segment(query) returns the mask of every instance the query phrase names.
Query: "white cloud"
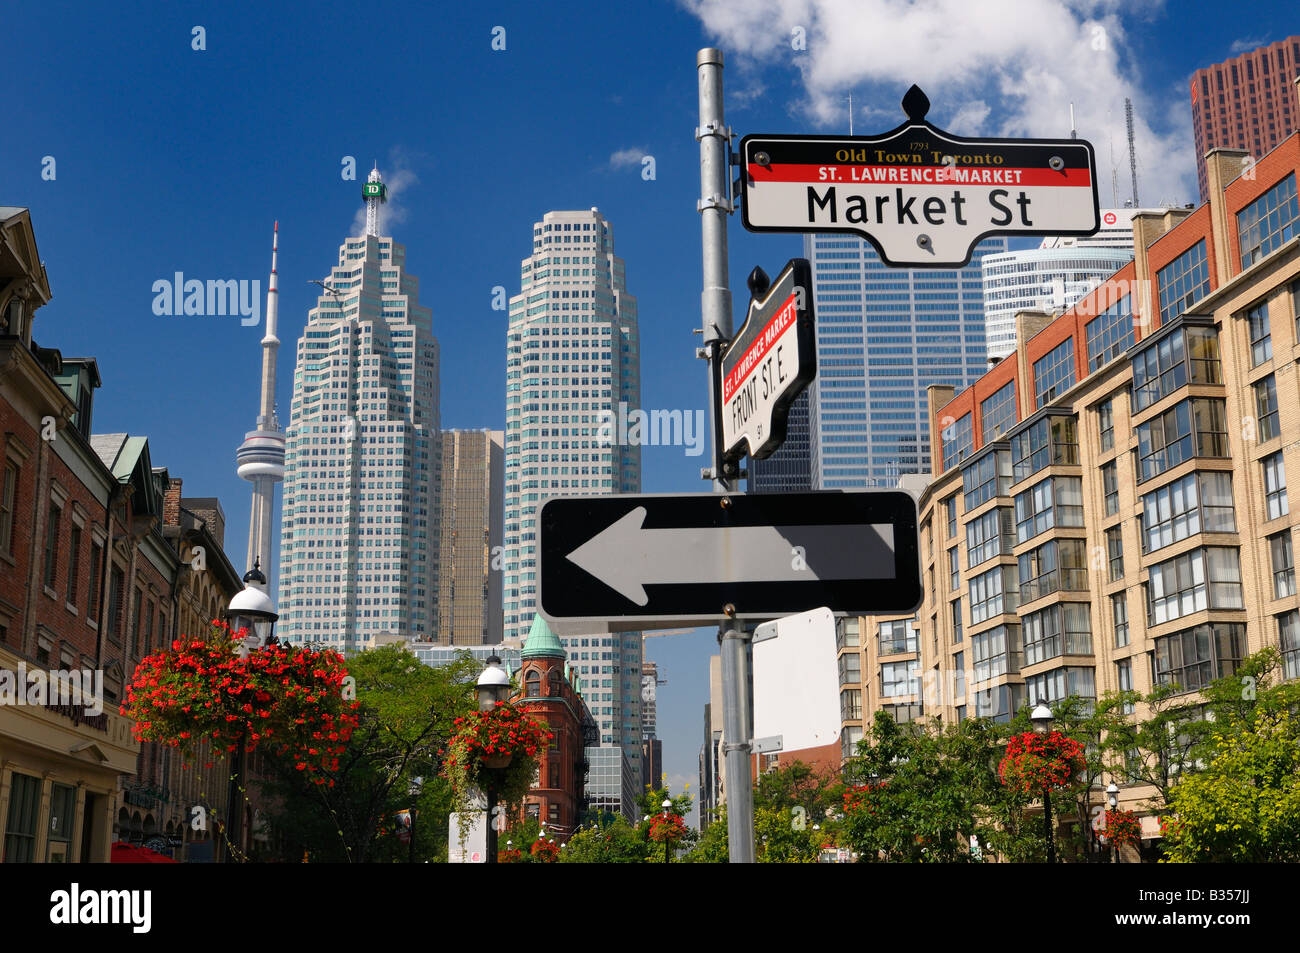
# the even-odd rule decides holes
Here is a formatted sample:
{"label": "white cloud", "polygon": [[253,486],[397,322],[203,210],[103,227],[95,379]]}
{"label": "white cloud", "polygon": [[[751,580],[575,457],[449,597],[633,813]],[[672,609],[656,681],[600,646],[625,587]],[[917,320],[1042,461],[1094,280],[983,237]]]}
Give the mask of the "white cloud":
{"label": "white cloud", "polygon": [[[968,135],[1055,138],[1069,135],[1069,104],[1073,100],[1079,136],[1092,142],[1097,152],[1103,204],[1110,204],[1109,142],[1113,139],[1122,171],[1128,170],[1124,98],[1133,98],[1141,197],[1147,205],[1162,199],[1184,202],[1195,198],[1195,157],[1184,84],[1157,90],[1144,89],[1121,17],[1144,19],[1155,4],[1128,4],[1113,0],[940,0],[918,4],[910,0],[681,0],[728,55],[737,59],[728,84],[744,88],[754,75],[783,62],[800,70],[803,88],[792,116],[808,130],[847,131],[846,95],[854,92],[856,133],[883,132],[904,120],[899,101],[910,84],[920,85],[934,105],[928,118],[938,126]],[[794,27],[804,27],[807,51],[795,51],[790,43]]]}
{"label": "white cloud", "polygon": [[1234,41],[1229,48],[1229,52],[1234,55],[1253,50],[1260,47],[1268,45],[1270,41],[1267,37],[1259,37],[1257,38],[1242,38]]}
{"label": "white cloud", "polygon": [[618,150],[611,154],[609,160],[609,168],[613,170],[619,170],[631,167],[640,166],[644,156],[648,154],[646,150],[638,148],[631,147]]}
{"label": "white cloud", "polygon": [[[418,183],[419,179],[415,172],[409,168],[409,157],[402,148],[396,146],[389,150],[388,168],[380,167],[380,172],[386,188],[386,202],[380,207],[380,234],[392,235],[392,225],[401,224],[408,219],[409,209],[401,197],[407,188]],[[364,203],[355,212],[350,235],[359,236],[365,233],[366,211]],[[359,178],[363,179],[370,174],[368,168]]]}

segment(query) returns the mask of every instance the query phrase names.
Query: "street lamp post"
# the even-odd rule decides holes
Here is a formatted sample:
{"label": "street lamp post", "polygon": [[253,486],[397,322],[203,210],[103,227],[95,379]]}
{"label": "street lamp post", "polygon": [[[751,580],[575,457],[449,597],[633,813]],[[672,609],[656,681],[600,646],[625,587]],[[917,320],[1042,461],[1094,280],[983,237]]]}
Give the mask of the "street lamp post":
{"label": "street lamp post", "polygon": [[[667,821],[672,804],[671,799],[665,798],[661,805],[663,808],[665,821]],[[665,838],[665,852],[664,863],[670,863],[670,847],[671,837],[666,835]]]}
{"label": "street lamp post", "polygon": [[[501,666],[501,659],[494,654],[486,660],[486,666],[477,680],[476,689],[479,711],[484,712],[492,710],[498,702],[504,703],[508,700],[510,689],[509,677]],[[487,804],[486,863],[497,863],[497,771],[508,765],[511,756],[507,755],[505,763],[496,767],[484,767]]]}
{"label": "street lamp post", "polygon": [[[1112,812],[1117,809],[1119,788],[1112,780],[1106,790],[1108,806]],[[1111,863],[1118,863],[1118,854],[1115,844],[1113,835],[1108,837],[1111,859]]]}
{"label": "street lamp post", "polygon": [[[268,581],[260,569],[260,559],[256,559],[254,567],[243,576],[245,588],[232,599],[226,612],[229,626],[236,632],[243,630],[249,632],[239,650],[240,657],[245,658],[259,648],[275,644],[274,625],[278,618],[274,603],[264,590]],[[236,862],[233,845],[242,843],[243,813],[241,799],[245,784],[245,770],[247,738],[242,732],[234,755],[229,783],[226,823],[227,862]]]}
{"label": "street lamp post", "polygon": [[[1045,784],[1043,789],[1044,807],[1044,833],[1047,850],[1047,863],[1052,864],[1056,863],[1056,859],[1054,843],[1050,789]],[[1052,712],[1042,699],[1032,711],[1030,718],[1035,732],[1045,736],[1050,731],[1053,720]]]}

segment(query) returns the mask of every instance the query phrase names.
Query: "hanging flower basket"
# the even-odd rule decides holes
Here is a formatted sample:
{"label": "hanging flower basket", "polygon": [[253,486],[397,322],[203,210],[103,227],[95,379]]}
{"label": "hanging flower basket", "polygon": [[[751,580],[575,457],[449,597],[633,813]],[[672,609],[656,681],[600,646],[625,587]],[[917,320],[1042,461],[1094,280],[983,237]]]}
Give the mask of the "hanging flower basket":
{"label": "hanging flower basket", "polygon": [[650,840],[660,843],[679,840],[685,836],[687,832],[686,826],[682,817],[671,813],[666,815],[662,814],[655,815],[651,820],[649,834]]}
{"label": "hanging flower basket", "polygon": [[552,737],[546,724],[531,717],[528,709],[498,702],[486,712],[476,711],[455,721],[455,731],[446,748],[443,774],[451,783],[455,811],[464,813],[472,810],[472,802],[478,791],[490,788],[496,792],[499,802],[509,810],[517,808],[531,787],[543,746]]}
{"label": "hanging flower basket", "polygon": [[1045,734],[1028,732],[1013,736],[1009,739],[1005,755],[998,767],[999,778],[1004,785],[1028,794],[1037,794],[1044,791],[1068,787],[1084,766],[1084,749],[1081,743],[1054,730]]}
{"label": "hanging flower basket", "polygon": [[1141,826],[1139,817],[1133,812],[1118,810],[1106,810],[1105,815],[1106,834],[1109,840],[1117,846],[1125,845],[1138,846],[1141,840]]}
{"label": "hanging flower basket", "polygon": [[557,861],[560,853],[560,846],[553,841],[554,840],[539,840],[533,844],[530,851],[532,855],[537,861],[545,863],[552,863]]}
{"label": "hanging flower basket", "polygon": [[266,744],[318,784],[334,784],[327,774],[337,769],[338,759],[357,724],[357,701],[343,699],[342,686],[346,673],[341,655],[332,651],[317,652],[298,647],[277,645],[260,648],[242,659],[236,651],[246,632],[233,632],[226,622],[214,622],[210,639],[184,637],[142,659],[135,670],[122,711],[134,721],[133,732],[137,741],[152,741],[193,754],[199,741],[209,739],[216,750],[234,751],[242,745],[247,752]]}

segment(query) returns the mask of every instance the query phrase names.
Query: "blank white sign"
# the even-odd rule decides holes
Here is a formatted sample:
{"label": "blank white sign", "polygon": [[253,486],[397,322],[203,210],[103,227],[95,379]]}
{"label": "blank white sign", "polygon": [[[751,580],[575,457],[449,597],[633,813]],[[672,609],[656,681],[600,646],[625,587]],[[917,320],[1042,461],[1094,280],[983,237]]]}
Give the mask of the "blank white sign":
{"label": "blank white sign", "polygon": [[841,728],[836,643],[835,620],[830,608],[820,608],[762,624],[756,628],[752,642],[754,737],[756,742],[780,736],[780,744],[763,744],[760,750],[792,751],[826,745],[838,741]]}

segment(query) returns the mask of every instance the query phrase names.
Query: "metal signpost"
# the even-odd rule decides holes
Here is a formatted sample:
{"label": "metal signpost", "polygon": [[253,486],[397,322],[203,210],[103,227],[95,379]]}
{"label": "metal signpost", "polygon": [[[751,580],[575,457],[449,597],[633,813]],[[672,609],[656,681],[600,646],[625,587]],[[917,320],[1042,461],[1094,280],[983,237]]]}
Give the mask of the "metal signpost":
{"label": "metal signpost", "polygon": [[924,120],[930,101],[913,85],[902,100],[908,121],[882,136],[839,137],[750,135],[741,140],[741,157],[744,181],[744,225],[753,232],[852,232],[873,243],[887,266],[954,268],[967,264],[978,240],[991,235],[1088,235],[1100,228],[1093,147],[1084,140],[1006,140],[962,138],[946,133]]}
{"label": "metal signpost", "polygon": [[816,347],[813,318],[811,268],[807,259],[792,259],[774,282],[757,266],[748,278],[752,298],[747,318],[719,362],[721,381],[717,388],[722,400],[722,453],[725,460],[736,460],[747,454],[754,459],[766,459],[784,442],[789,407],[816,375]]}

